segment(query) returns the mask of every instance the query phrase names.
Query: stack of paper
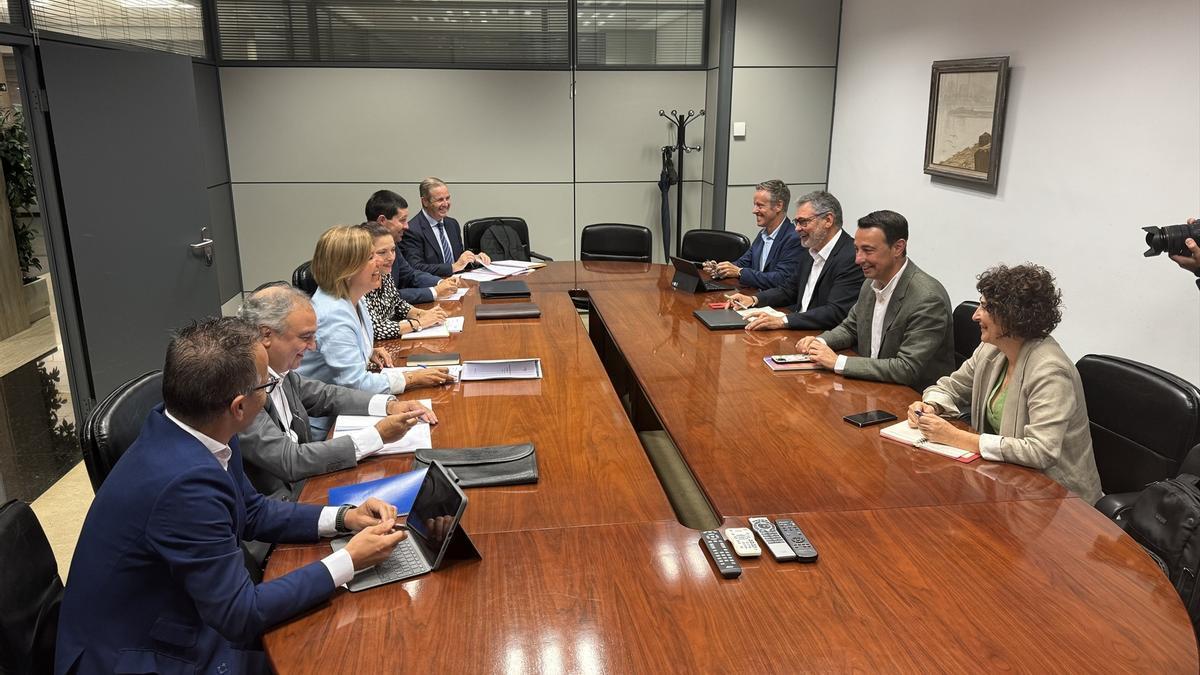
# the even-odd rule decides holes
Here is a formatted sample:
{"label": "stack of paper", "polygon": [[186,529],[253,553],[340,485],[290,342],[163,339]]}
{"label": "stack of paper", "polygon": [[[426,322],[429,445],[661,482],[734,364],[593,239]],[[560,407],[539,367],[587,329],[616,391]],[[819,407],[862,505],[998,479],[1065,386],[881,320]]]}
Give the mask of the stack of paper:
{"label": "stack of paper", "polygon": [[531,359],[489,360],[464,361],[460,380],[465,381],[472,381],[502,379],[541,379],[543,374],[539,358]]}
{"label": "stack of paper", "polygon": [[481,268],[473,271],[461,273],[459,278],[480,282],[495,280],[503,278],[508,274],[496,273],[485,268]]}
{"label": "stack of paper", "polygon": [[470,287],[461,287],[452,294],[447,296],[436,298],[440,301],[458,301],[467,295]]}
{"label": "stack of paper", "polygon": [[433,338],[449,338],[451,333],[458,333],[463,331],[465,317],[448,317],[445,323],[408,333],[401,336],[401,340],[411,340]]}
{"label": "stack of paper", "polygon": [[463,366],[461,365],[432,366],[405,366],[389,368],[383,368],[382,370],[385,374],[391,371],[403,373],[427,368],[440,367],[447,368],[448,372],[455,380],[459,380]]}
{"label": "stack of paper", "polygon": [[534,261],[501,260],[503,261],[493,261],[493,264],[502,267],[509,267],[530,270],[539,269],[546,266],[546,262]]}
{"label": "stack of paper", "polygon": [[[386,444],[377,454],[382,455],[411,453],[420,448],[431,448],[431,429],[429,424],[422,421],[409,429],[405,435],[395,442]],[[366,415],[339,415],[336,419],[334,430],[332,436],[335,438],[347,435],[353,431],[377,424],[382,417]],[[418,401],[427,408],[432,409],[432,399],[423,399]]]}

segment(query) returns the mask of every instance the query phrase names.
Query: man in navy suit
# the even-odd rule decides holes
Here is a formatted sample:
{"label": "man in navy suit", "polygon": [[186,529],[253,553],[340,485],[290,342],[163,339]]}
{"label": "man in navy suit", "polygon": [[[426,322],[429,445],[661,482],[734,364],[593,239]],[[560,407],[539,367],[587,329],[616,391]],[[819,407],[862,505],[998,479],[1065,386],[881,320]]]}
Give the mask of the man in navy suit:
{"label": "man in navy suit", "polygon": [[790,199],[790,190],[781,180],[773,179],[756,185],[752,212],[761,230],[755,238],[750,248],[736,262],[705,262],[706,269],[716,278],[737,278],[740,285],[762,289],[774,288],[783,284],[794,272],[797,267],[801,246],[790,220],[786,217],[785,212]]}
{"label": "man in navy suit", "polygon": [[[181,331],[169,344],[163,372],[163,403],[150,413],[139,435],[106,478],[89,510],[74,556],[60,612],[55,673],[239,673],[268,671],[265,655],[257,648],[263,631],[326,600],[358,570],[380,563],[406,534],[394,530],[396,507],[371,499],[357,507],[327,507],[272,501],[255,491],[246,478],[236,435],[255,419],[278,380],[267,376],[267,355],[253,326],[233,317],[207,320]],[[240,541],[301,542],[360,529],[344,549],[272,581],[254,585],[244,564]]]}
{"label": "man in navy suit", "polygon": [[[449,276],[445,279],[413,268],[403,255],[397,255],[392,264],[392,278],[400,297],[407,302],[415,304],[431,302],[437,298],[452,294],[459,288],[459,278]],[[403,250],[405,234],[411,226],[408,216],[408,203],[401,195],[389,190],[378,190],[370,196],[365,206],[365,215],[368,222],[378,223],[389,230],[398,249]]]}
{"label": "man in navy suit", "polygon": [[830,329],[839,325],[856,302],[864,280],[863,272],[855,262],[855,250],[853,238],[842,230],[842,206],[833,195],[824,191],[813,191],[798,198],[795,216],[795,229],[806,252],[800,255],[795,274],[782,285],[762,292],[753,297],[736,293],[730,300],[746,307],[788,307],[793,311],[782,318],[760,314],[747,325],[746,330],[803,329]]}
{"label": "man in navy suit", "polygon": [[476,254],[464,248],[461,230],[458,221],[448,216],[451,205],[450,192],[445,183],[438,178],[429,177],[422,180],[419,186],[422,209],[409,222],[409,232],[401,241],[402,255],[414,269],[441,277],[448,277],[467,268],[472,262],[490,263],[487,254]]}

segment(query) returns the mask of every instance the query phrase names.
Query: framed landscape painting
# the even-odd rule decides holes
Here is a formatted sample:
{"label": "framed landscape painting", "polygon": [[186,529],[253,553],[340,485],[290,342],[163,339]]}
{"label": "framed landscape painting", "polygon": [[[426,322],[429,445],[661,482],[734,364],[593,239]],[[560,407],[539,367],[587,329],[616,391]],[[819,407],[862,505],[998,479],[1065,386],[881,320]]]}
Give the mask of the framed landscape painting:
{"label": "framed landscape painting", "polygon": [[933,62],[925,155],[924,173],[978,185],[995,191],[998,177],[1010,58],[1002,57],[940,61]]}

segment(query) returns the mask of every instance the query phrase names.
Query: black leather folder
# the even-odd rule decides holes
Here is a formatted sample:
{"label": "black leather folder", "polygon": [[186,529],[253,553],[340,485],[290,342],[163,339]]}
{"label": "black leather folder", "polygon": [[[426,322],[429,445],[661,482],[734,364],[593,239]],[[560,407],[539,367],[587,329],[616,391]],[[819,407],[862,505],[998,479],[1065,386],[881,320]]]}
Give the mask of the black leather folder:
{"label": "black leather folder", "polygon": [[501,303],[476,305],[475,312],[475,318],[479,320],[525,318],[540,318],[540,308],[534,303],[522,302],[524,303]]}
{"label": "black leather folder", "polygon": [[530,290],[525,281],[521,280],[498,280],[492,281],[481,282],[479,286],[481,297],[486,298],[507,298],[530,297]]}

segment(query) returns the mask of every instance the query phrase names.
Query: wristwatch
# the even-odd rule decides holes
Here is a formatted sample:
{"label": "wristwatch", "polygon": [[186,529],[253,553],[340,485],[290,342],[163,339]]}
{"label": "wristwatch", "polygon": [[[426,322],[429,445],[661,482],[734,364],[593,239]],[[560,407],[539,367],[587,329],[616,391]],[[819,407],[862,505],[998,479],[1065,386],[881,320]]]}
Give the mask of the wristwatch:
{"label": "wristwatch", "polygon": [[339,533],[349,533],[351,530],[345,526],[345,516],[348,511],[355,507],[349,504],[345,504],[340,506],[336,514],[335,523],[335,530]]}

